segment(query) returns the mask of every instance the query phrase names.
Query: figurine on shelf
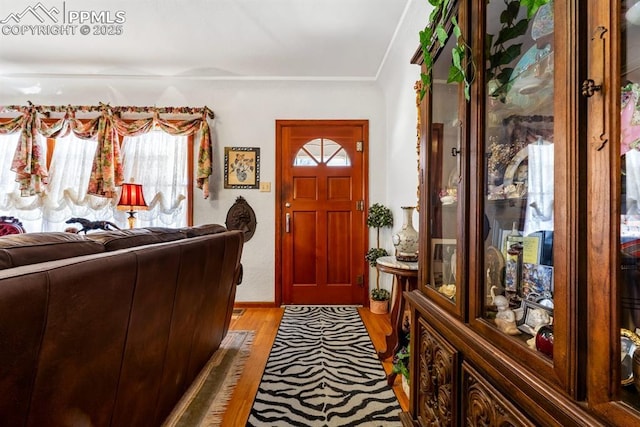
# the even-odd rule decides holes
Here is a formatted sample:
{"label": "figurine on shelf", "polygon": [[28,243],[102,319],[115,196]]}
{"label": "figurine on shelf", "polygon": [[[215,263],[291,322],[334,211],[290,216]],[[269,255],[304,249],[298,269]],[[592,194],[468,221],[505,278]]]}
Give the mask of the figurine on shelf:
{"label": "figurine on shelf", "polygon": [[525,326],[530,330],[530,333],[534,336],[526,342],[531,349],[536,349],[536,336],[541,327],[547,325],[551,324],[551,318],[549,314],[545,309],[537,308],[531,311],[530,320]]}
{"label": "figurine on shelf", "polygon": [[497,309],[497,313],[494,321],[497,327],[503,332],[509,335],[517,335],[521,333],[516,326],[516,316],[513,310],[509,308],[509,301],[504,295],[495,295],[494,291],[495,285],[491,290],[491,294],[493,302]]}

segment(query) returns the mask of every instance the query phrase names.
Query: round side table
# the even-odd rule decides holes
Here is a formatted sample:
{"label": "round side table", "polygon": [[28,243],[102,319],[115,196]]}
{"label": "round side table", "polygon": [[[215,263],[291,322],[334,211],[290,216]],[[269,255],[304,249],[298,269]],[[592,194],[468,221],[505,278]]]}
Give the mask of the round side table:
{"label": "round side table", "polygon": [[391,333],[386,336],[386,347],[385,351],[378,352],[379,359],[383,360],[395,354],[399,349],[399,338],[402,332],[405,305],[404,303],[403,292],[408,292],[417,288],[418,266],[417,262],[398,261],[395,256],[384,256],[376,259],[376,268],[381,272],[393,274],[395,278],[391,299],[392,306],[391,313],[391,321],[392,329]]}

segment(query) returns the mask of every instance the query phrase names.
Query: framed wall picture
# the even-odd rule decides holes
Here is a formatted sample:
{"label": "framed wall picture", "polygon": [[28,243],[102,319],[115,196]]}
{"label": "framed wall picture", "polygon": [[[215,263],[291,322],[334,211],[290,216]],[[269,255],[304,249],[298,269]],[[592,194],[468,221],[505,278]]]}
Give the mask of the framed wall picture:
{"label": "framed wall picture", "polygon": [[254,147],[225,147],[224,156],[224,189],[236,188],[243,189],[259,189],[260,155],[260,148]]}

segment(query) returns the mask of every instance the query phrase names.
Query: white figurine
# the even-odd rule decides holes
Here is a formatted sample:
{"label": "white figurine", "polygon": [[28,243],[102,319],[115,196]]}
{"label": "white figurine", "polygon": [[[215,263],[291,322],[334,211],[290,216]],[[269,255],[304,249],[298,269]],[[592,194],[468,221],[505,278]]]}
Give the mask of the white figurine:
{"label": "white figurine", "polygon": [[536,349],[535,338],[539,330],[542,326],[550,324],[551,320],[548,312],[543,309],[538,308],[533,310],[532,310],[529,321],[527,325],[533,337],[527,341],[527,343],[531,349]]}
{"label": "white figurine", "polygon": [[493,302],[497,308],[498,311],[494,320],[497,327],[503,332],[509,335],[517,335],[521,332],[517,329],[516,322],[516,317],[514,311],[509,308],[509,304],[507,298],[502,295],[493,296]]}

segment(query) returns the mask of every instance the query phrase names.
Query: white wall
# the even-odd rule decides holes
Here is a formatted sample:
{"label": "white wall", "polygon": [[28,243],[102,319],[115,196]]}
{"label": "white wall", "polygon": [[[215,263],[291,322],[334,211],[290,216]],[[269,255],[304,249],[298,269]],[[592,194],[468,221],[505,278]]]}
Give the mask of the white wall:
{"label": "white wall", "polygon": [[[238,288],[237,302],[274,302],[274,237],[275,187],[270,194],[253,190],[223,190],[223,159],[225,146],[248,146],[261,148],[260,180],[275,183],[275,119],[369,119],[370,169],[370,196],[372,200],[383,200],[386,181],[385,161],[386,126],[382,93],[374,82],[311,82],[172,80],[147,78],[111,79],[60,79],[18,80],[4,78],[0,87],[1,105],[33,103],[47,105],[94,105],[100,102],[116,105],[165,106],[208,106],[217,114],[212,126],[214,149],[214,171],[210,183],[211,196],[205,201],[201,192],[196,192],[194,199],[194,224],[213,223],[225,223],[227,212],[238,196],[243,196],[255,211],[257,219],[257,228],[253,237],[245,246],[242,261],[244,268],[243,284]],[[41,94],[25,96],[16,89],[37,85],[42,88]]]}
{"label": "white wall", "polygon": [[[423,29],[432,8],[426,0],[411,0],[408,5],[403,22],[397,33],[384,65],[379,74],[378,82],[384,95],[387,129],[385,158],[387,174],[385,196],[380,202],[392,209],[394,220],[394,227],[381,232],[381,245],[393,254],[392,234],[400,229],[403,223],[402,206],[417,206],[418,167],[416,146],[417,140],[417,119],[416,94],[413,88],[420,75],[420,66],[409,63],[419,45],[419,31]],[[382,274],[380,284],[390,290],[391,277]],[[414,211],[413,222],[414,228],[418,230],[418,213]],[[372,204],[377,200],[371,197]]]}

